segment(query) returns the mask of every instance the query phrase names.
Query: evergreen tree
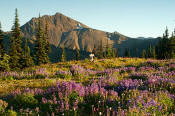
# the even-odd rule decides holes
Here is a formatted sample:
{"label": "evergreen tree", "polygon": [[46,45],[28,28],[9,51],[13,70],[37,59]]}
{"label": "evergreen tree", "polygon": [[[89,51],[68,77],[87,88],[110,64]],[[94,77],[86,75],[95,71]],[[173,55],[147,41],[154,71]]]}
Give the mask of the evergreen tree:
{"label": "evergreen tree", "polygon": [[5,51],[3,45],[3,32],[1,28],[1,22],[0,25],[0,55],[3,56],[3,54]]}
{"label": "evergreen tree", "polygon": [[169,59],[173,57],[174,55],[173,56],[175,49],[175,43],[174,34],[171,35],[173,36],[169,38],[168,28],[166,28],[165,33],[164,33],[162,38],[159,38],[159,41],[157,45],[156,44],[156,48],[155,51],[158,59]]}
{"label": "evergreen tree", "polygon": [[78,49],[76,49],[76,59],[77,61],[80,60],[80,54]]}
{"label": "evergreen tree", "polygon": [[11,40],[10,55],[10,59],[11,57],[10,61],[11,65],[10,63],[11,68],[15,70],[18,69],[22,68],[22,61],[21,63],[23,56],[22,47],[22,43],[21,32],[19,22],[17,9],[16,8],[15,16],[14,27],[13,25],[12,32]]}
{"label": "evergreen tree", "polygon": [[25,67],[29,67],[34,65],[34,62],[30,54],[30,49],[28,45],[28,39],[25,39],[25,46],[24,50],[23,63],[23,69]]}
{"label": "evergreen tree", "polygon": [[62,52],[61,61],[63,62],[67,61],[66,60],[65,50],[63,46],[62,48]]}
{"label": "evergreen tree", "polygon": [[96,46],[96,45],[94,45],[94,48],[92,52],[94,55],[95,57],[97,53]]}
{"label": "evergreen tree", "polygon": [[147,58],[146,55],[147,55],[146,52],[145,48],[142,52],[142,58]]}
{"label": "evergreen tree", "polygon": [[39,65],[48,63],[48,55],[45,48],[46,43],[45,45],[45,38],[44,40],[45,36],[44,38],[43,33],[41,25],[41,19],[39,14],[38,22],[37,35],[36,39],[37,37],[36,41],[35,52],[35,56],[36,64],[38,64]]}
{"label": "evergreen tree", "polygon": [[153,51],[151,43],[148,50],[148,58],[153,58]]}
{"label": "evergreen tree", "polygon": [[156,59],[156,51],[154,47],[153,50],[153,59]]}
{"label": "evergreen tree", "polygon": [[118,57],[118,49],[116,47],[115,52],[115,57]]}
{"label": "evergreen tree", "polygon": [[107,58],[110,58],[112,55],[112,51],[109,43],[107,39],[107,51],[106,49],[107,53],[106,54]]}
{"label": "evergreen tree", "polygon": [[103,58],[103,46],[102,39],[101,41],[98,48],[98,58],[101,58],[99,59]]}
{"label": "evergreen tree", "polygon": [[130,57],[130,54],[129,49],[126,48],[124,53],[124,57]]}
{"label": "evergreen tree", "polygon": [[5,53],[4,54],[3,56],[0,56],[0,71],[10,71],[10,65],[9,64],[10,56]]}
{"label": "evergreen tree", "polygon": [[174,60],[175,56],[175,37],[173,32],[171,37],[170,37],[168,46],[169,50],[169,58],[173,58]]}
{"label": "evergreen tree", "polygon": [[112,57],[115,58],[116,56],[116,49],[113,48],[112,51]]}
{"label": "evergreen tree", "polygon": [[48,27],[48,22],[46,20],[46,23],[44,35],[44,40],[45,48],[47,55],[51,52],[50,43],[49,45],[49,40]]}

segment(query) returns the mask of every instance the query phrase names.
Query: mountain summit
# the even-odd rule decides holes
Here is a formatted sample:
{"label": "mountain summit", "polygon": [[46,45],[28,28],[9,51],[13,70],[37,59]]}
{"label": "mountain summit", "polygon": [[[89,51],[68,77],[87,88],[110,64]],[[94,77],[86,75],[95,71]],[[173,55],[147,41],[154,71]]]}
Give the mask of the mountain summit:
{"label": "mountain summit", "polygon": [[[49,39],[50,44],[51,44],[57,47],[61,47],[64,46],[65,48],[72,49],[78,49],[82,51],[86,51],[91,52],[96,44],[97,47],[101,40],[104,45],[104,47],[108,40],[110,44],[116,43],[117,39],[120,44],[120,41],[127,40],[128,38],[118,33],[111,33],[93,29],[87,26],[86,25],[72,19],[60,13],[56,13],[55,15],[51,16],[45,15],[42,17],[41,18],[42,25],[44,28],[46,20],[48,22],[48,26],[50,41]],[[30,38],[31,40],[35,40],[36,38],[35,39],[37,29],[37,25],[38,19],[36,18],[32,18],[31,20],[22,26],[21,27],[24,37]]]}
{"label": "mountain summit", "polygon": [[[113,32],[113,33],[103,31],[91,28],[82,23],[68,17],[60,13],[56,13],[56,14],[51,16],[47,15],[42,16],[41,19],[42,27],[44,28],[47,20],[48,26],[49,36],[49,40],[52,52],[49,55],[51,61],[55,62],[59,61],[61,52],[60,49],[62,47],[66,48],[67,52],[67,57],[72,57],[68,59],[72,59],[74,57],[72,53],[75,53],[75,49],[79,49],[82,53],[82,57],[84,58],[88,56],[87,52],[91,52],[93,51],[95,45],[97,49],[99,45],[102,41],[104,52],[106,48],[108,42],[113,48],[117,48],[118,50],[118,55],[122,57],[124,53],[127,48],[130,52],[131,56],[135,57],[141,56],[142,52],[143,49],[147,49],[151,43],[153,46],[157,43],[157,39],[145,39],[141,37],[139,38],[131,38],[123,35],[117,32]],[[30,42],[31,51],[34,51],[34,47],[35,43],[37,30],[38,18],[33,18],[28,22],[20,27],[24,38],[29,38]],[[5,40],[5,45],[9,45],[10,43],[9,42],[10,32],[6,32]]]}

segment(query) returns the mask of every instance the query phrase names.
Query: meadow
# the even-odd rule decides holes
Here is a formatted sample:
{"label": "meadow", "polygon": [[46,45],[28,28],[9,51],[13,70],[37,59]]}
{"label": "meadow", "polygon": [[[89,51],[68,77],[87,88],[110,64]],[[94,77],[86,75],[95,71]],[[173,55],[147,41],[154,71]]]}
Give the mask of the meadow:
{"label": "meadow", "polygon": [[168,116],[175,116],[175,60],[156,60],[152,59],[130,58],[114,58],[112,59],[105,59],[95,60],[95,62],[90,62],[88,59],[80,61],[63,62],[38,66],[27,68],[18,72],[0,72],[0,115],[9,116],[26,116],[24,115],[33,116],[98,116]]}

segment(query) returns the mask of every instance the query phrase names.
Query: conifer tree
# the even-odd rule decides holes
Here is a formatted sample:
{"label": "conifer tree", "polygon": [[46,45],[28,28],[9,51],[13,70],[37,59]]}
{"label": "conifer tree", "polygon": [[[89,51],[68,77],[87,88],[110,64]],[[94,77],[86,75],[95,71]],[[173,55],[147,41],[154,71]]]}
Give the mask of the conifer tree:
{"label": "conifer tree", "polygon": [[50,43],[49,45],[49,40],[48,27],[48,22],[46,20],[46,23],[44,35],[44,40],[45,48],[47,55],[51,52]]}
{"label": "conifer tree", "polygon": [[153,59],[156,59],[156,51],[154,47],[153,50]]}
{"label": "conifer tree", "polygon": [[61,61],[63,62],[67,61],[66,60],[65,50],[63,46],[62,48],[62,52]]}
{"label": "conifer tree", "polygon": [[10,69],[9,62],[10,56],[5,53],[4,54],[3,56],[0,56],[0,71],[9,71]]}
{"label": "conifer tree", "polygon": [[28,45],[28,39],[25,39],[25,46],[24,50],[24,54],[23,58],[24,56],[23,61],[23,67],[29,67],[34,65],[34,63],[33,59],[30,54],[30,49]]}
{"label": "conifer tree", "polygon": [[39,65],[48,63],[48,56],[46,52],[45,45],[43,38],[44,38],[42,29],[41,24],[41,18],[39,14],[38,22],[37,35],[36,39],[37,37],[36,41],[35,52],[35,58],[36,64],[38,64]]}
{"label": "conifer tree", "polygon": [[172,52],[170,50],[172,49],[168,48],[171,46],[169,45],[170,43],[169,37],[168,28],[166,27],[165,33],[164,33],[162,38],[159,38],[159,41],[157,45],[156,46],[156,50],[155,48],[156,54],[158,59],[165,59],[169,58],[170,55],[168,55]]}
{"label": "conifer tree", "polygon": [[4,51],[5,52],[3,44],[3,32],[1,28],[1,21],[0,24],[0,56],[3,56]]}
{"label": "conifer tree", "polygon": [[[48,39],[49,41],[48,30],[48,24],[46,20],[46,24],[44,32],[40,31],[42,32],[43,39],[42,37],[42,48],[44,49],[43,56],[43,62],[44,64],[49,63],[49,57],[48,56],[50,52],[50,45]],[[42,30],[42,29],[41,28],[41,30]]]}
{"label": "conifer tree", "polygon": [[116,51],[115,53],[116,49],[113,48],[112,51],[112,57],[115,58],[116,56]]}
{"label": "conifer tree", "polygon": [[107,51],[106,49],[107,53],[106,54],[107,58],[110,58],[112,55],[112,51],[108,41],[107,39]]}
{"label": "conifer tree", "polygon": [[103,58],[103,46],[102,39],[101,41],[98,48],[98,58],[101,58],[99,59]]}
{"label": "conifer tree", "polygon": [[95,57],[97,53],[96,46],[96,45],[94,45],[94,48],[92,52],[94,55]]}
{"label": "conifer tree", "polygon": [[80,60],[80,54],[78,49],[76,49],[76,59],[77,61]]}
{"label": "conifer tree", "polygon": [[125,57],[130,57],[130,54],[129,49],[126,48],[124,54]]}
{"label": "conifer tree", "polygon": [[153,58],[153,51],[151,43],[148,50],[148,58]]}
{"label": "conifer tree", "polygon": [[14,27],[13,25],[12,32],[11,40],[10,55],[10,61],[11,65],[10,63],[11,68],[15,70],[18,69],[22,68],[22,61],[21,63],[23,56],[22,47],[22,43],[21,32],[19,22],[17,9],[16,8],[15,16]]}
{"label": "conifer tree", "polygon": [[118,57],[118,49],[116,47],[115,52],[115,57]]}
{"label": "conifer tree", "polygon": [[142,58],[146,58],[146,54],[147,56],[146,52],[145,48],[142,52]]}
{"label": "conifer tree", "polygon": [[172,35],[169,40],[168,48],[169,52],[169,58],[173,58],[174,60],[175,56],[175,37],[173,32]]}

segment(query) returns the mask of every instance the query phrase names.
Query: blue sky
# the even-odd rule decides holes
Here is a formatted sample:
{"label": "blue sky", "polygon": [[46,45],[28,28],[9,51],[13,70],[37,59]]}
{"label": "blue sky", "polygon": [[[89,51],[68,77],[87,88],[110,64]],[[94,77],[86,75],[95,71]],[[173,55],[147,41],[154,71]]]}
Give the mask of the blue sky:
{"label": "blue sky", "polygon": [[81,22],[93,28],[103,30],[108,32],[112,32],[116,31],[130,37],[137,37],[141,36],[148,37],[154,37],[161,36],[164,31],[167,25],[171,33],[175,27],[175,0],[1,0],[0,15],[0,23],[1,21],[3,31],[10,31],[14,21],[15,8],[18,8],[18,12],[20,21],[20,25],[23,25],[33,17],[38,17],[39,11],[41,15],[49,14],[47,15],[53,15],[57,12],[61,12],[63,14]]}

